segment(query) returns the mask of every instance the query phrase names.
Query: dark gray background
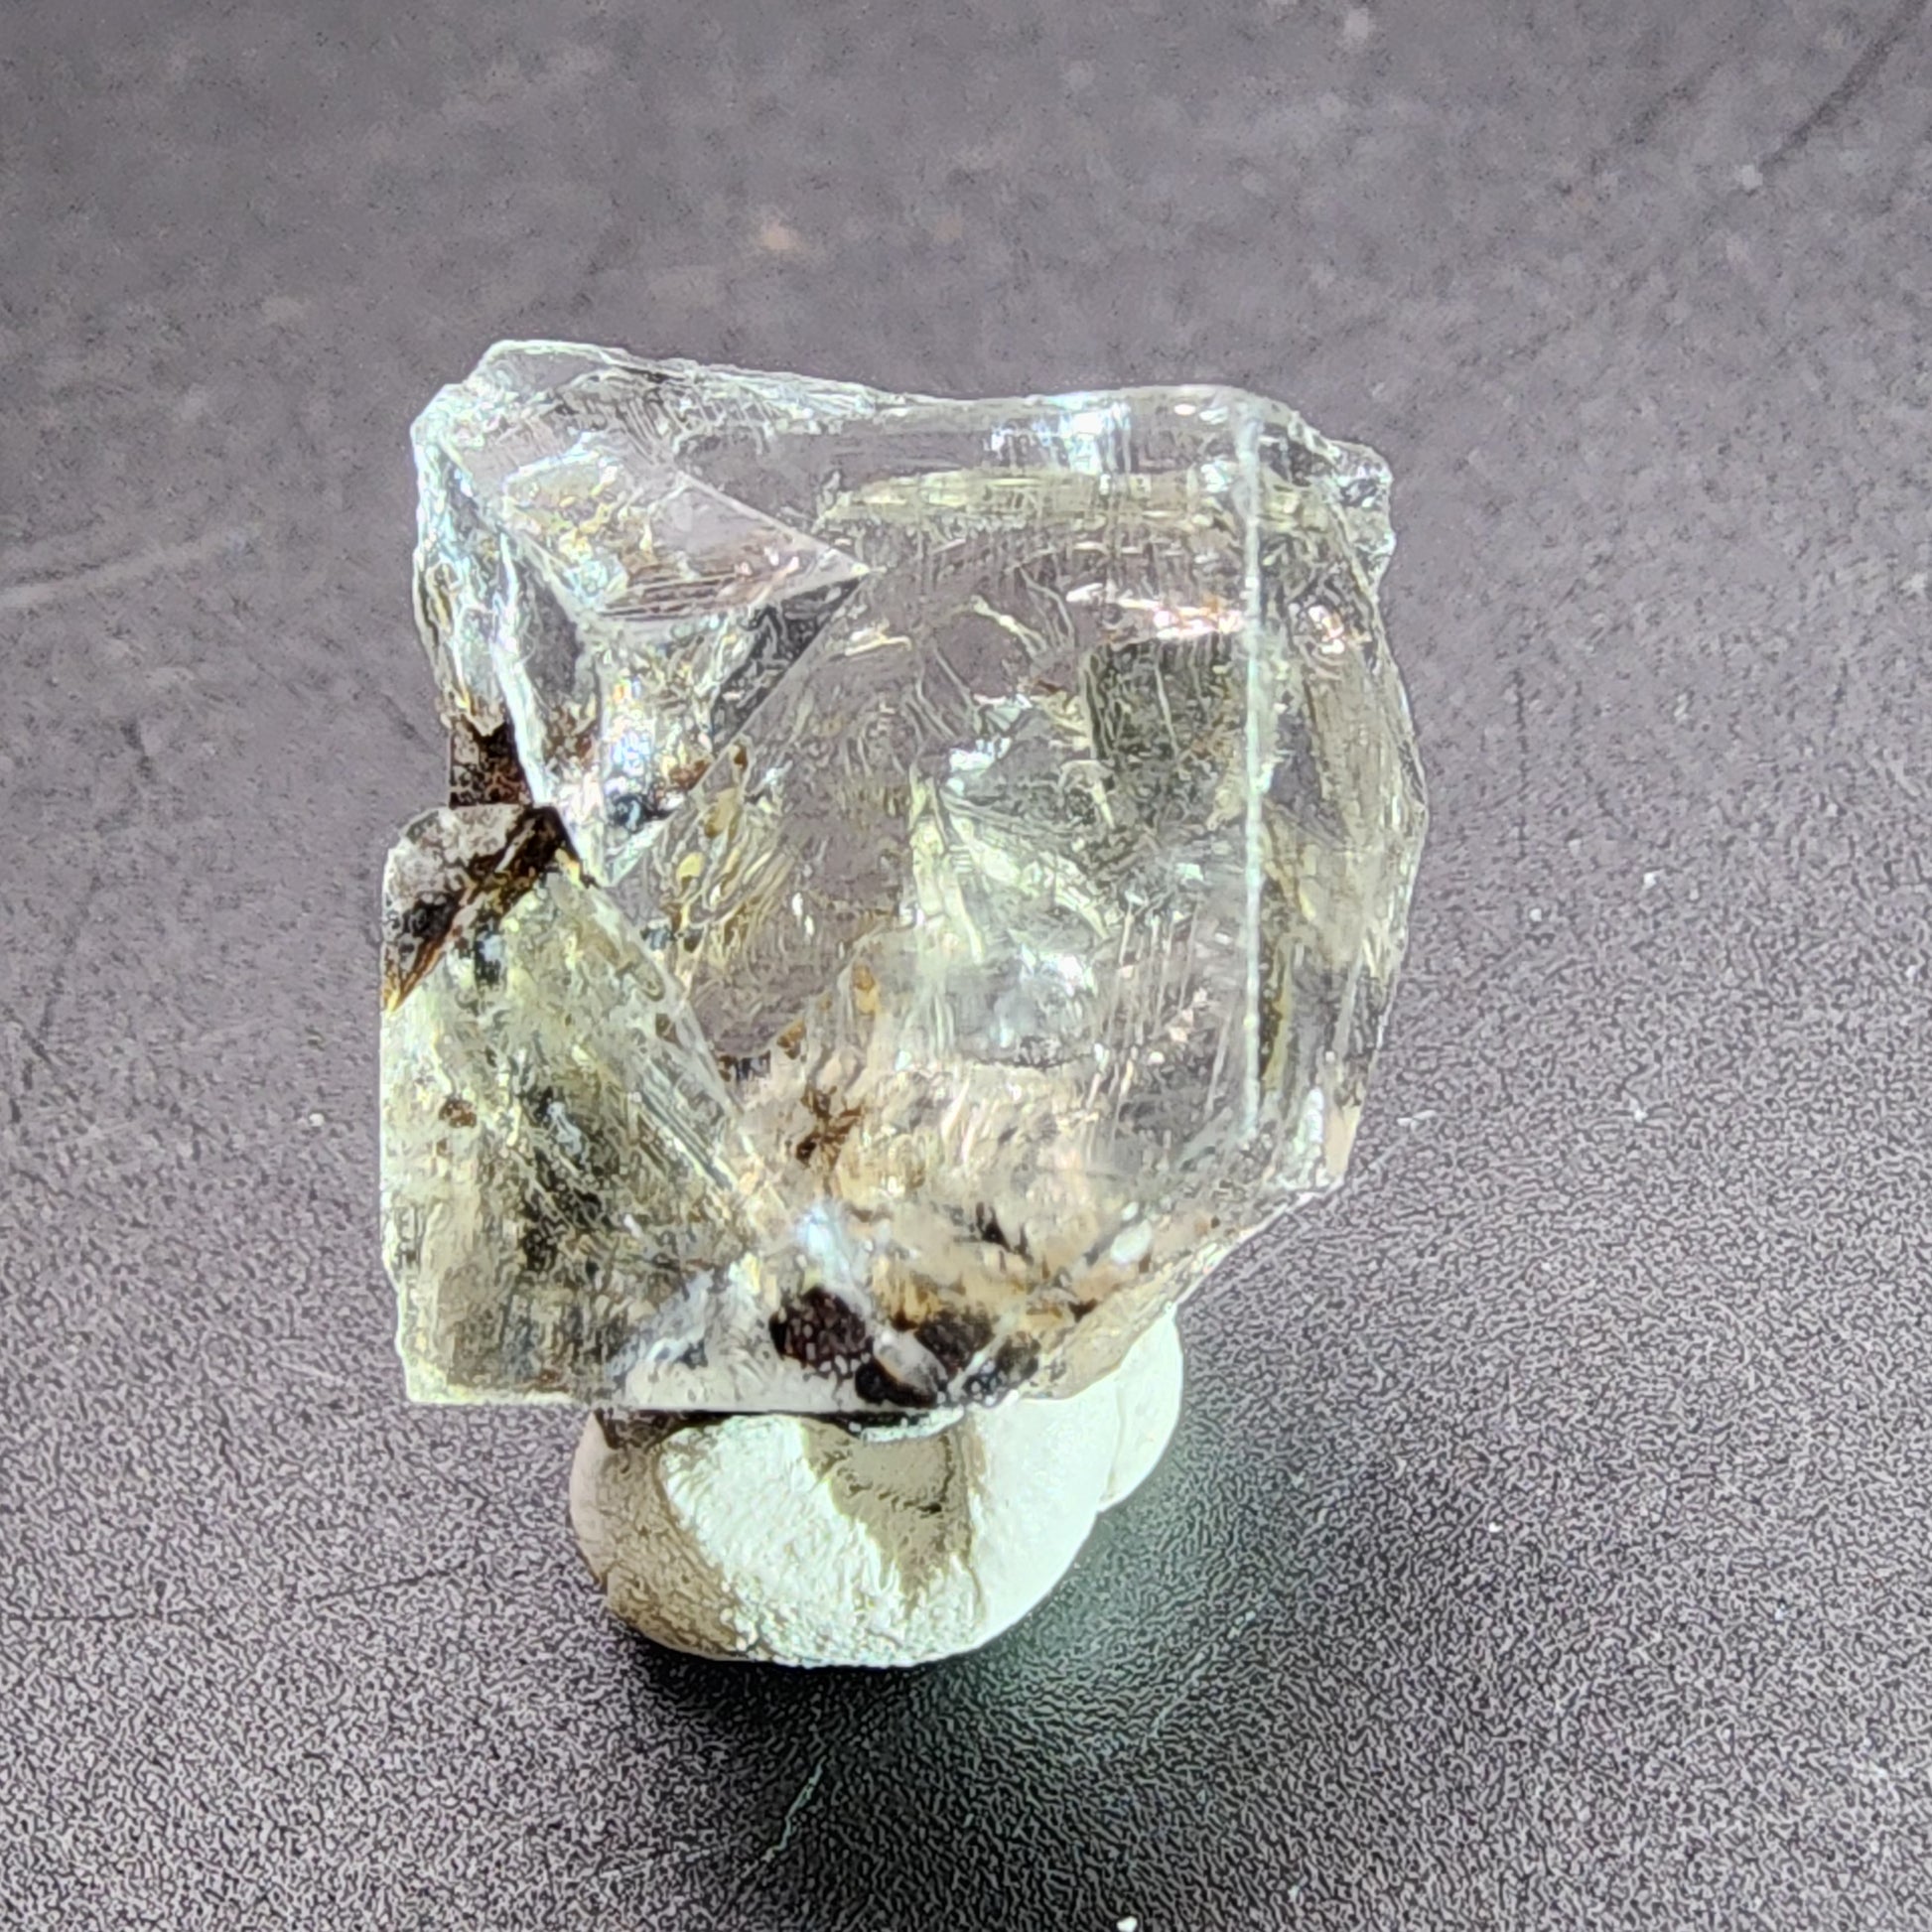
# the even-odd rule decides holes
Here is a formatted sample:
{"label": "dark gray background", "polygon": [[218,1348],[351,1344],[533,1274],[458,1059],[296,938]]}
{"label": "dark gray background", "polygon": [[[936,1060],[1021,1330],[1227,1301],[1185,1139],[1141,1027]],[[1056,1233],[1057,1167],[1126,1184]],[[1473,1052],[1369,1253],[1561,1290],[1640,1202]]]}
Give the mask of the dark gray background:
{"label": "dark gray background", "polygon": [[[1928,454],[1932,444],[1932,18],[1923,4],[1284,0],[279,6],[16,2],[0,14],[0,1922],[8,1926],[694,1928],[701,1932],[1640,1924],[1921,1928],[1932,1921],[1932,1314],[1928,1314]],[[443,762],[407,598],[410,415],[496,336],[543,332],[958,393],[1218,376],[1277,393],[1388,454],[1400,478],[1391,620],[1424,739],[1436,809],[1406,981],[1350,1190],[1258,1243],[1189,1311],[1191,1400],[1172,1457],[1041,1612],[982,1656],[897,1678],[730,1671],[655,1652],[606,1621],[563,1524],[568,1419],[406,1408],[375,1238],[375,877],[393,828],[438,797]]]}

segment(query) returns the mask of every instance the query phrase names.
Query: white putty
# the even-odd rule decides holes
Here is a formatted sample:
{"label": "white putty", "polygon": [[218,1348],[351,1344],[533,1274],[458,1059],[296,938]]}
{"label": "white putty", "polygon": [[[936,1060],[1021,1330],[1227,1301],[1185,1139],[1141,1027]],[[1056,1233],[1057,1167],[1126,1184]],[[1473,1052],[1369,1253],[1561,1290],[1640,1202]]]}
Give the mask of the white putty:
{"label": "white putty", "polygon": [[1071,1564],[1101,1510],[1132,1492],[1158,1462],[1177,1420],[1182,1377],[1178,1339],[1171,1315],[1140,1339],[1115,1372],[1071,1398],[1023,1397],[914,1437],[853,1436],[835,1424],[805,1417],[741,1415],[690,1426],[648,1445],[613,1449],[594,1419],[580,1440],[571,1482],[571,1512],[584,1555],[613,1611],[658,1641],[703,1655],[814,1665],[910,1665],[975,1648],[1037,1604]]}

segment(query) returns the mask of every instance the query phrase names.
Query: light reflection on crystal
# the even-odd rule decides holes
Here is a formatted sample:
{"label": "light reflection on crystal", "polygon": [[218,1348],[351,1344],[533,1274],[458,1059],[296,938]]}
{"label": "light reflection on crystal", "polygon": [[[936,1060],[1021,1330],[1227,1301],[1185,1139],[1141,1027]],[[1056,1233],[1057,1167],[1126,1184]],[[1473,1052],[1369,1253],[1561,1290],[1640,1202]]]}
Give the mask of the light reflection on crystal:
{"label": "light reflection on crystal", "polygon": [[484,729],[507,716],[536,805],[557,811],[570,844],[534,879],[491,860],[544,815],[487,805],[423,820],[391,859],[391,1008],[384,1028],[384,1208],[413,1389],[434,1398],[557,1396],[633,1407],[866,1409],[993,1397],[1026,1380],[1070,1390],[1111,1366],[1150,1319],[1273,1214],[1341,1177],[1398,963],[1424,809],[1404,698],[1382,641],[1373,591],[1388,555],[1386,472],[1369,452],[1325,442],[1280,405],[1212,388],[959,404],[549,345],[505,345],[432,406],[417,429],[424,501],[418,601],[447,715]]}

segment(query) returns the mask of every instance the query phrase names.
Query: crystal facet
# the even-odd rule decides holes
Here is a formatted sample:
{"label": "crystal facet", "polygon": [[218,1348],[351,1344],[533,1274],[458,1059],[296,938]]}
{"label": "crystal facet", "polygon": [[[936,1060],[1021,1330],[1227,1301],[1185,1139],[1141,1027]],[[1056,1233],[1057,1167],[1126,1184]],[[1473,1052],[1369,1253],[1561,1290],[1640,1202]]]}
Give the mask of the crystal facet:
{"label": "crystal facet", "polygon": [[1342,1175],[1398,963],[1425,809],[1404,693],[1382,637],[1375,591],[1390,550],[1385,466],[1262,398],[1210,386],[964,403],[545,344],[504,344],[419,421],[418,611],[456,746],[454,803],[415,822],[390,858],[385,900],[384,1219],[412,1392],[434,1400],[560,1398],[633,1409],[868,1411],[1085,1386],[1242,1238]]}

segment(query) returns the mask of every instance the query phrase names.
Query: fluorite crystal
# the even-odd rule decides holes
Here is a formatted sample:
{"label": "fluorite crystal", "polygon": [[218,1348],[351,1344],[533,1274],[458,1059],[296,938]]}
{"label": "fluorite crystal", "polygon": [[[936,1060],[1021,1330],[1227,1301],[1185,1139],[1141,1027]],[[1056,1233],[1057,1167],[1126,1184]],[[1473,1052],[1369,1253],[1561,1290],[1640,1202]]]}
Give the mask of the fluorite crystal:
{"label": "fluorite crystal", "polygon": [[629,1409],[881,1411],[1085,1386],[1246,1235],[1342,1176],[1400,956],[1425,808],[1405,698],[1382,636],[1375,592],[1390,551],[1386,468],[1370,451],[1321,438],[1283,405],[1215,386],[961,403],[550,344],[505,344],[432,403],[415,428],[422,498],[417,607],[454,743],[452,805],[416,820],[390,858],[384,894],[383,1215],[411,1393],[428,1400],[562,1399]]}

